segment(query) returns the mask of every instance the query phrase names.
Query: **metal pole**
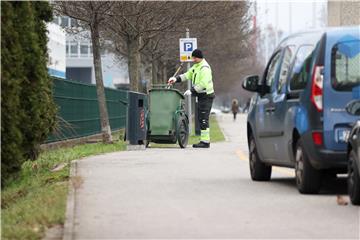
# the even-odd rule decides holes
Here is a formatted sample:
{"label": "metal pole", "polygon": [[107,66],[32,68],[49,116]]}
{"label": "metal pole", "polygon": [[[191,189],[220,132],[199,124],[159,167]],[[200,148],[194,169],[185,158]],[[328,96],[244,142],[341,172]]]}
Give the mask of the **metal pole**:
{"label": "metal pole", "polygon": [[289,34],[293,33],[292,32],[292,4],[290,0],[288,4],[289,4],[289,12],[288,10],[289,14]]}
{"label": "metal pole", "polygon": [[265,23],[266,21],[265,29],[264,34],[265,32],[265,64],[267,63],[269,56],[269,48],[268,31],[269,29],[268,28],[269,24],[268,26],[268,8],[267,1],[265,1],[265,14],[266,18]]}
{"label": "metal pole", "polygon": [[[186,111],[189,118],[189,132],[191,135],[192,125],[192,119],[191,102],[191,95],[187,95],[189,96],[186,96]],[[191,80],[187,81],[187,89],[190,90],[191,90]],[[186,38],[190,38],[189,30],[190,29],[186,28]],[[187,70],[189,70],[191,68],[190,63],[189,61],[187,64]]]}
{"label": "metal pole", "polygon": [[274,29],[275,31],[275,48],[276,48],[279,42],[278,30],[279,24],[279,18],[278,14],[279,16],[278,12],[279,8],[278,10],[279,5],[278,7],[279,2],[277,0],[275,3],[275,12],[276,20]]}
{"label": "metal pole", "polygon": [[311,4],[313,5],[312,8],[312,28],[316,28],[316,3],[315,1]]}

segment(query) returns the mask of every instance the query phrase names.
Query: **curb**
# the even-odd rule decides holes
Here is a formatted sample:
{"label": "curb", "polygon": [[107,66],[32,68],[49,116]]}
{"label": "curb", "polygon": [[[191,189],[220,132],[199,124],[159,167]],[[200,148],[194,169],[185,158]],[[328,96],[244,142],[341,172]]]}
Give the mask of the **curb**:
{"label": "curb", "polygon": [[[84,144],[90,142],[90,143],[95,140],[98,140],[102,138],[102,134],[100,133],[96,134],[94,134],[92,135],[74,138],[69,139],[65,139],[58,141],[45,143],[40,145],[40,148],[43,149],[57,149],[63,147],[71,147],[80,144]],[[122,129],[118,129],[120,130],[115,130],[111,132],[113,133],[121,133]]]}
{"label": "curb", "polygon": [[75,214],[75,198],[76,190],[73,183],[73,177],[75,177],[77,172],[77,160],[73,160],[75,161],[71,161],[70,170],[70,174],[69,187],[67,200],[66,207],[65,219],[63,235],[63,240],[72,240],[74,236]]}
{"label": "curb", "polygon": [[230,142],[230,140],[226,133],[224,129],[221,125],[220,122],[222,121],[218,118],[221,116],[215,116],[217,121],[218,121],[218,125],[223,134],[225,141],[226,142]]}

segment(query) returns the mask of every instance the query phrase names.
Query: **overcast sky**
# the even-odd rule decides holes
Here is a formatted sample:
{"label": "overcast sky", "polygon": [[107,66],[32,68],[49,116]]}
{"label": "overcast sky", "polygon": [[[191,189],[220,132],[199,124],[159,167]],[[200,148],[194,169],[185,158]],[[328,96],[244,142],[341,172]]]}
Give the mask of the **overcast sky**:
{"label": "overcast sky", "polygon": [[261,28],[265,27],[267,23],[277,27],[280,30],[287,33],[290,31],[293,33],[299,31],[304,30],[312,28],[314,24],[316,28],[323,27],[326,22],[327,0],[291,0],[293,1],[285,0],[280,1],[270,0],[269,1],[263,0],[256,1],[257,9],[257,19],[258,23]]}
{"label": "overcast sky", "polygon": [[[273,0],[258,0],[253,3],[253,11],[257,10],[257,26],[261,31],[262,39],[259,46],[261,55],[265,64],[274,49],[282,39],[286,37],[290,34],[315,28],[321,28],[327,26],[327,0],[283,0],[279,1]],[[281,31],[283,32],[282,36],[277,39],[265,37],[268,32],[264,31],[266,26],[270,26],[275,30]]]}

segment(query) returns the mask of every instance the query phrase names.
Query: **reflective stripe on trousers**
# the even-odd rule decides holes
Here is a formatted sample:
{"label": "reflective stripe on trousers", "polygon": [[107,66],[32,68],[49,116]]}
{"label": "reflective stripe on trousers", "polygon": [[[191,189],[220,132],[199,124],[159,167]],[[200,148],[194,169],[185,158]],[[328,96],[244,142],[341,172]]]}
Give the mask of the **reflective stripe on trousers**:
{"label": "reflective stripe on trousers", "polygon": [[208,143],[210,143],[210,128],[205,129],[207,130],[201,130],[201,134],[200,141]]}

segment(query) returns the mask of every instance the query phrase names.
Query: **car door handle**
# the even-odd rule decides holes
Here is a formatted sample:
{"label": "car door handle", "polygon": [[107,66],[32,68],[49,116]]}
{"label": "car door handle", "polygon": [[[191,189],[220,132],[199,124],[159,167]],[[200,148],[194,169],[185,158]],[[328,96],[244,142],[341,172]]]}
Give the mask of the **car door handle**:
{"label": "car door handle", "polygon": [[267,113],[268,111],[270,113],[275,111],[275,107],[269,107],[265,109]]}

